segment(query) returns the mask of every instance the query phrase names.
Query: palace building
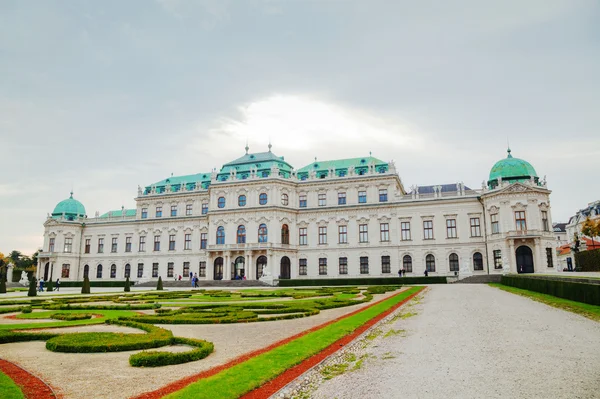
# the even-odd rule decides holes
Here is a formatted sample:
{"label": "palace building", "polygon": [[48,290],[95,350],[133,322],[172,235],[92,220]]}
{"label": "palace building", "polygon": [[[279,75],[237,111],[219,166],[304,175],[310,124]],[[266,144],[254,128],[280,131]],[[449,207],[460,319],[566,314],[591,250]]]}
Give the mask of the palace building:
{"label": "palace building", "polygon": [[86,274],[93,281],[123,280],[128,276],[135,281],[188,277],[191,272],[206,280],[243,278],[258,279],[265,274],[280,279],[367,277],[398,276],[398,269],[404,269],[407,276],[424,274],[426,269],[430,275],[481,274],[510,272],[539,273],[555,270],[555,239],[552,229],[550,201],[545,179],[539,179],[534,168],[526,161],[508,155],[493,166],[481,189],[472,189],[461,183],[405,188],[393,162],[388,163],[372,157],[313,162],[297,170],[272,152],[270,144],[267,152],[248,153],[226,164],[218,171],[165,178],[138,190],[135,208],[111,211],[88,218],[83,204],[71,196],[57,205],[44,224],[44,243],[38,259],[38,279],[82,280]]}

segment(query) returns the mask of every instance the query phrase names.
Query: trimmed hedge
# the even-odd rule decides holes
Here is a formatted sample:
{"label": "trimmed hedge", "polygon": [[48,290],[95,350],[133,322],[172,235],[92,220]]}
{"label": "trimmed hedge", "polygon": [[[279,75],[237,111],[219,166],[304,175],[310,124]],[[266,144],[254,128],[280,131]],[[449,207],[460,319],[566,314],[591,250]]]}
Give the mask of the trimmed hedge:
{"label": "trimmed hedge", "polygon": [[600,249],[595,249],[593,250],[583,251],[575,254],[576,271],[582,271],[586,272],[595,271],[600,271]]}
{"label": "trimmed hedge", "polygon": [[5,330],[0,330],[0,344],[12,343],[16,342],[37,341],[45,341],[51,338],[57,337],[59,334],[51,333],[36,333],[16,332]]}
{"label": "trimmed hedge", "polygon": [[208,356],[214,349],[213,343],[207,341],[187,338],[174,337],[171,341],[171,345],[187,345],[195,347],[193,350],[186,352],[177,352],[177,353],[162,351],[157,351],[143,352],[131,355],[129,359],[130,365],[136,367],[153,367],[178,364],[185,363],[202,359]]}
{"label": "trimmed hedge", "polygon": [[501,284],[509,286],[537,292],[550,295],[561,298],[589,304],[600,306],[600,285],[596,284],[589,284],[578,282],[569,282],[548,278],[513,276],[502,276],[501,280]]}
{"label": "trimmed hedge", "polygon": [[[90,287],[118,287],[122,288],[125,287],[126,281],[90,281]],[[61,281],[60,284],[61,287],[83,287],[83,281]],[[135,282],[130,282],[131,286],[135,285]]]}
{"label": "trimmed hedge", "polygon": [[27,306],[18,306],[16,307],[0,307],[0,314],[10,313],[19,312],[23,311]]}
{"label": "trimmed hedge", "polygon": [[82,320],[91,319],[93,316],[93,314],[85,313],[55,313],[51,315],[50,314],[50,318],[58,320],[70,321],[77,320]]}
{"label": "trimmed hedge", "polygon": [[157,309],[161,307],[161,305],[156,303],[151,304],[142,304],[110,305],[89,305],[73,306],[69,304],[47,305],[42,305],[41,308],[48,310],[146,310]]}
{"label": "trimmed hedge", "polygon": [[335,278],[323,279],[279,279],[279,287],[312,286],[328,286],[351,285],[355,286],[380,285],[407,285],[430,284],[447,284],[446,277],[442,276],[433,276],[429,277],[392,277],[370,278]]}

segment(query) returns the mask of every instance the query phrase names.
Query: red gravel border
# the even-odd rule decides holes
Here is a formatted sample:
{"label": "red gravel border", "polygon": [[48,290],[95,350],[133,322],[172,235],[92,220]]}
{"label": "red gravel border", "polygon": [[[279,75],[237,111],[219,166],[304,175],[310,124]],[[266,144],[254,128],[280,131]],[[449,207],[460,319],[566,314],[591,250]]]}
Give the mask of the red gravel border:
{"label": "red gravel border", "polygon": [[13,380],[17,386],[21,389],[26,399],[54,399],[58,398],[50,386],[40,379],[14,363],[1,359],[0,360],[0,370]]}
{"label": "red gravel border", "polygon": [[[241,398],[250,399],[263,399],[273,394],[344,345],[350,342],[374,324],[388,315],[399,307],[407,302],[422,291],[424,287],[396,305],[367,322],[352,333],[337,341],[319,353],[307,359],[301,363],[289,369],[282,374],[258,388],[246,394]],[[175,392],[179,391],[197,380],[209,377],[259,355],[265,353],[314,331],[319,330],[329,325],[358,313],[388,299],[400,294],[402,292],[373,303],[347,314],[274,343],[266,347],[246,354],[236,358],[229,362],[179,380],[153,391],[134,396],[130,399],[158,399]]]}

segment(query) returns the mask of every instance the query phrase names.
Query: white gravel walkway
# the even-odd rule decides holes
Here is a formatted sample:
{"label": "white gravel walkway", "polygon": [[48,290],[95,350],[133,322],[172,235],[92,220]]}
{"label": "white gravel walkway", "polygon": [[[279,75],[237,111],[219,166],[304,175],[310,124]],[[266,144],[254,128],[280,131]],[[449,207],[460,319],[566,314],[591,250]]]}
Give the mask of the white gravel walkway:
{"label": "white gravel walkway", "polygon": [[415,316],[395,321],[390,328],[407,331],[400,334],[381,335],[366,348],[367,359],[359,370],[347,372],[323,383],[310,397],[319,399],[398,398],[478,398],[577,398],[582,399],[600,398],[600,323],[485,285],[456,284],[431,286],[421,303],[406,311],[417,312]]}

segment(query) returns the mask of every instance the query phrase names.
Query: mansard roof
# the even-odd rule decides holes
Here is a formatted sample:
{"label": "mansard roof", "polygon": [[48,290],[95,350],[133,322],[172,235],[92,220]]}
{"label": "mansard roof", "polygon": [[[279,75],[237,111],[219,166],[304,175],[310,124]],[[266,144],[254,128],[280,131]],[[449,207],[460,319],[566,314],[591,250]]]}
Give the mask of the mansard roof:
{"label": "mansard roof", "polygon": [[151,192],[154,187],[156,193],[162,193],[166,191],[166,187],[170,186],[172,192],[182,191],[181,190],[184,183],[186,190],[195,190],[198,183],[203,189],[207,189],[210,184],[211,178],[211,172],[200,173],[180,176],[173,176],[169,177],[145,187],[144,193],[147,194]]}
{"label": "mansard roof", "polygon": [[350,168],[354,168],[356,174],[362,174],[367,172],[370,165],[374,165],[376,171],[383,173],[388,170],[388,163],[369,155],[368,157],[358,158],[353,158],[333,160],[321,161],[316,160],[312,163],[303,167],[297,171],[299,177],[306,176],[313,171],[319,175],[323,174],[327,175],[330,170],[334,170],[337,176],[345,176]]}
{"label": "mansard roof", "polygon": [[[429,185],[425,186],[418,186],[418,194],[432,194],[435,192],[434,187],[439,186],[441,187],[441,193],[453,192],[457,192],[457,184],[456,183],[452,184]],[[464,189],[467,194],[471,193],[475,193],[475,191],[468,187],[464,185]],[[409,194],[413,192],[413,189]]]}
{"label": "mansard roof", "polygon": [[130,217],[131,216],[136,216],[136,209],[122,209],[120,210],[115,210],[109,211],[99,216],[99,218],[112,218],[124,216]]}

